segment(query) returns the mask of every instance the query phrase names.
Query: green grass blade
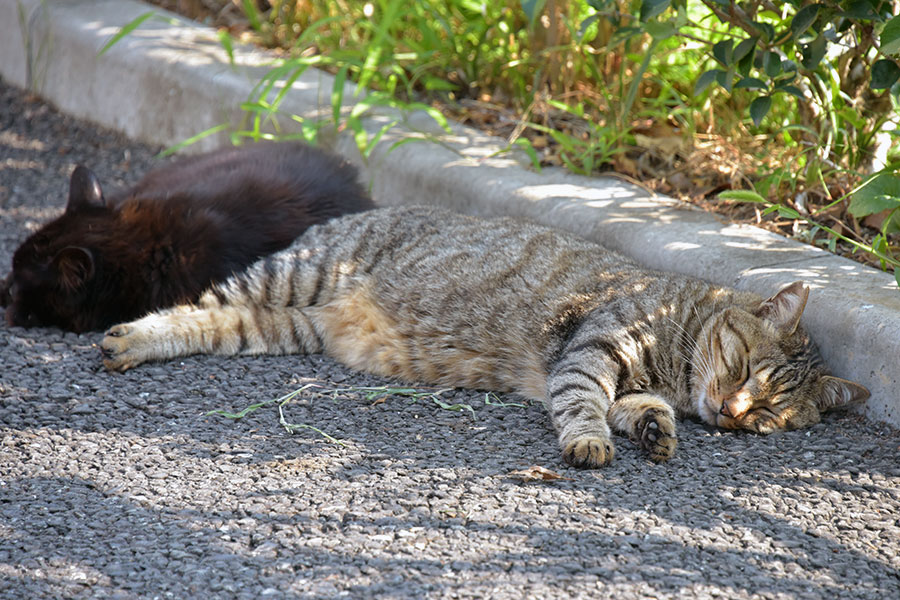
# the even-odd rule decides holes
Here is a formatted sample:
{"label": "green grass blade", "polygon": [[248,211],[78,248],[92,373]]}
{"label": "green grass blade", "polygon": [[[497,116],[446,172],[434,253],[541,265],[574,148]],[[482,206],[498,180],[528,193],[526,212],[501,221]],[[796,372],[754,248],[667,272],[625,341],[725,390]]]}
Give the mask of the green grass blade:
{"label": "green grass blade", "polygon": [[382,18],[376,27],[375,34],[369,45],[369,51],[366,56],[358,82],[357,94],[368,86],[380,63],[385,41],[388,36],[388,30],[394,23],[397,18],[399,10],[401,4],[401,0],[391,0],[385,10]]}
{"label": "green grass blade", "polygon": [[98,53],[98,57],[106,53],[109,49],[123,38],[128,35],[146,21],[157,14],[155,11],[149,11],[134,19],[125,25],[114,35],[110,39],[101,49]]}
{"label": "green grass blade", "polygon": [[223,123],[210,128],[166,149],[159,153],[158,158],[163,158],[171,155],[192,144],[193,144],[202,139],[228,129],[228,125]]}

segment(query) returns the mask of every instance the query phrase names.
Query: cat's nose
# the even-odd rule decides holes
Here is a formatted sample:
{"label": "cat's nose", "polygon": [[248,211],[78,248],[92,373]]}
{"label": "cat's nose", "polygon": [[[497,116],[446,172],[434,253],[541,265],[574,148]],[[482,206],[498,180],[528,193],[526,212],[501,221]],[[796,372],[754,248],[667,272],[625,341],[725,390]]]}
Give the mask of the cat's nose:
{"label": "cat's nose", "polygon": [[751,407],[752,402],[742,394],[739,393],[734,396],[723,401],[719,413],[724,416],[734,419],[739,418],[746,414]]}

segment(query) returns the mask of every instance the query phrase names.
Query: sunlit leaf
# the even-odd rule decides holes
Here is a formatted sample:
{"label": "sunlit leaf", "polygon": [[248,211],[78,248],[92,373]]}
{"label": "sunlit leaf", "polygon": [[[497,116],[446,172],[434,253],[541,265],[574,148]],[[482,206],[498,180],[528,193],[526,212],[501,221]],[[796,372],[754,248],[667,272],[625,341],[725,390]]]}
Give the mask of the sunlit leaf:
{"label": "sunlit leaf", "polygon": [[728,190],[722,192],[718,195],[718,199],[725,200],[733,200],[742,202],[765,203],[768,201],[759,194],[751,190]]}
{"label": "sunlit leaf", "polygon": [[895,55],[900,53],[900,15],[897,15],[887,22],[881,33],[880,40],[880,48],[883,53],[887,55]]}
{"label": "sunlit leaf", "polygon": [[797,39],[812,26],[818,16],[821,5],[817,4],[811,4],[800,9],[792,19],[790,28],[794,39]]}
{"label": "sunlit leaf", "polygon": [[888,173],[883,173],[874,177],[857,188],[851,194],[851,200],[848,211],[855,217],[860,218],[886,210],[890,210],[900,206],[900,176]]}
{"label": "sunlit leaf", "polygon": [[541,466],[535,465],[525,469],[513,471],[507,474],[507,477],[527,482],[536,481],[547,481],[562,480],[571,481],[571,479],[562,476],[555,472]]}

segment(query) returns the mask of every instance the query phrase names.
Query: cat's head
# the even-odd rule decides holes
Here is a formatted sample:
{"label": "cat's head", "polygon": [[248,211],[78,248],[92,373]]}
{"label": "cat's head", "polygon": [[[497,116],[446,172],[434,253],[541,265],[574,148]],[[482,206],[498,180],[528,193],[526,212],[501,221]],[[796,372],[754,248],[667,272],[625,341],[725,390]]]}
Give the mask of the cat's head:
{"label": "cat's head", "polygon": [[94,311],[85,309],[91,283],[95,273],[95,252],[86,241],[93,235],[108,210],[97,177],[88,169],[79,165],[72,173],[66,210],[62,216],[46,224],[27,239],[14,253],[12,270],[0,286],[1,304],[6,307],[5,316],[9,325],[27,327],[54,326],[73,331],[91,329],[84,316]]}
{"label": "cat's head", "polygon": [[865,400],[870,395],[867,389],[855,383],[828,375],[817,350],[799,323],[810,290],[800,282],[795,282],[752,309],[729,307],[707,320],[699,336],[693,354],[693,399],[702,419],[711,424],[730,429],[745,429],[762,433],[808,427],[820,421],[820,412]]}

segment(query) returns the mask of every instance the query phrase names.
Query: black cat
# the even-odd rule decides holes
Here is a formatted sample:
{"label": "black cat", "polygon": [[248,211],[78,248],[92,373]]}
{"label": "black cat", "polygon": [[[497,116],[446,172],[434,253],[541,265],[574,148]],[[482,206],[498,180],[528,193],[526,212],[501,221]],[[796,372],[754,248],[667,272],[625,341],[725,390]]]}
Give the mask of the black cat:
{"label": "black cat", "polygon": [[72,172],[66,212],[28,238],[14,253],[12,271],[0,287],[0,304],[6,307],[7,324],[24,327],[53,326],[76,332],[103,329],[163,307],[193,301],[212,283],[222,280],[262,257],[284,248],[310,226],[339,215],[367,210],[375,206],[357,179],[357,170],[342,159],[301,143],[262,142],[183,159],[151,171],[135,187],[105,199],[96,175],[81,165]]}

